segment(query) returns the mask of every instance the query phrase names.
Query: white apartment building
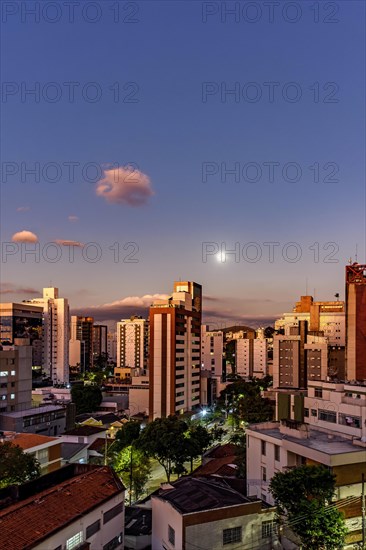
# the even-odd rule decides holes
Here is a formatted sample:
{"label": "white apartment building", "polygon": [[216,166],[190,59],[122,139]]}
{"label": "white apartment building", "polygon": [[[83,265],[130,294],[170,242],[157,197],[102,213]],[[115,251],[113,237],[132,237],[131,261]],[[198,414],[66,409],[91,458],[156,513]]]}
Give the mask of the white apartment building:
{"label": "white apartment building", "polygon": [[[359,439],[366,443],[366,385],[360,385],[340,383],[322,382],[309,382],[307,394],[304,398],[304,414],[305,422],[311,426],[320,428],[329,429],[335,432]],[[365,452],[365,462],[366,460],[366,450]]]}
{"label": "white apartment building", "polygon": [[236,373],[244,378],[253,376],[259,378],[261,378],[267,374],[267,340],[263,338],[251,339],[246,339],[242,338],[235,341],[236,347],[235,355]]}
{"label": "white apartment building", "polygon": [[274,508],[264,506],[260,500],[250,500],[217,478],[204,478],[184,476],[175,482],[168,484],[163,484],[160,490],[153,494],[151,499],[152,509],[152,550],[196,550],[201,548],[213,550],[232,549],[270,550],[277,547],[277,537],[275,533],[275,512]]}
{"label": "white apartment building", "polygon": [[[304,403],[304,422],[294,420],[301,395],[290,395],[289,419],[252,425],[247,428],[247,484],[248,496],[255,496],[263,499],[272,505],[273,499],[269,491],[270,480],[275,473],[304,464],[311,465],[321,464],[329,468],[336,477],[336,488],[335,499],[346,513],[346,523],[350,533],[349,543],[359,541],[361,525],[361,508],[362,474],[366,475],[366,385],[332,383],[331,382],[309,382],[307,394],[303,397]],[[352,499],[352,506],[346,499]]]}
{"label": "white apartment building", "polygon": [[134,316],[129,319],[122,320],[117,323],[117,368],[122,368],[126,367],[133,368],[139,368],[146,370],[148,366],[148,322],[144,319]]}
{"label": "white apartment building", "polygon": [[201,330],[201,365],[203,370],[207,370],[218,377],[222,376],[223,346],[223,331],[210,331],[208,325],[202,325]]}
{"label": "white apartment building", "polygon": [[42,305],[44,315],[43,326],[43,367],[45,372],[52,380],[56,384],[67,384],[69,380],[69,342],[70,324],[69,307],[68,300],[64,298],[60,298],[58,288],[43,288],[43,298],[30,300],[29,303]]}

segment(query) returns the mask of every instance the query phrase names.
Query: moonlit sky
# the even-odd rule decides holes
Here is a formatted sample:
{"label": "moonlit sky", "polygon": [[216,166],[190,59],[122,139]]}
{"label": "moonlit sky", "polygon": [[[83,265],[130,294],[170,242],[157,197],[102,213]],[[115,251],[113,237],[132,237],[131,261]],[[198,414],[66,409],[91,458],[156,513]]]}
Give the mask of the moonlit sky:
{"label": "moonlit sky", "polygon": [[[46,21],[56,15],[51,11],[39,21],[20,13],[6,16],[2,26],[2,212],[1,221],[3,302],[31,298],[45,286],[58,286],[62,297],[68,297],[74,312],[93,313],[100,322],[144,311],[154,295],[170,294],[174,280],[195,280],[203,285],[206,320],[221,323],[244,322],[263,325],[290,308],[306,290],[320,300],[332,299],[337,291],[343,296],[345,263],[358,252],[358,262],[365,262],[365,5],[362,1],[338,1],[339,13],[333,14],[319,2],[319,23],[309,1],[294,2],[302,10],[298,22],[287,22],[279,8],[271,24],[266,6],[258,2],[262,15],[251,24],[243,14],[224,17],[217,2],[120,2],[120,22],[114,22],[116,2],[99,2],[99,20],[91,24],[76,5],[73,24],[64,6],[57,23]],[[85,260],[82,246],[71,247],[62,242],[97,243],[100,259],[96,262]],[[281,173],[286,163],[297,163],[301,170],[300,181],[287,181]],[[221,167],[233,168],[236,163],[249,177],[226,175],[226,182]],[[41,168],[40,181],[21,170],[38,162]],[[290,259],[302,249],[298,262],[287,261],[282,253],[290,241],[299,246],[287,248]],[[39,102],[20,91],[40,85]],[[220,89],[232,89],[237,81],[241,97],[220,95]],[[21,251],[39,245],[40,259],[21,255]],[[223,254],[224,247],[232,250],[238,242],[241,258]],[[267,162],[277,163],[274,180],[269,182]],[[91,170],[85,179],[82,167],[95,162],[101,173]],[[67,82],[76,82],[74,102],[69,100]],[[52,162],[62,171],[53,183],[54,169],[42,172]],[[202,259],[202,243],[213,243],[206,249],[216,253]],[[65,163],[77,163],[73,182]],[[270,262],[268,242],[279,243]],[[269,100],[268,82],[275,82],[273,102]],[[11,257],[4,253],[12,239],[16,240]],[[96,248],[90,245],[86,253],[94,259]],[[250,101],[255,91],[263,95],[257,102]],[[97,85],[86,87],[87,100],[80,91],[91,81]],[[100,101],[90,102],[96,91],[101,91]],[[211,95],[204,96],[205,82],[210,84]],[[319,182],[315,181],[315,163],[319,163]],[[50,262],[56,252],[62,254],[58,262]],[[256,180],[254,171],[259,166],[263,172]],[[62,95],[55,102],[50,101],[57,91]],[[290,101],[298,91],[302,97],[297,101]],[[86,17],[93,18],[96,12],[91,8]],[[90,182],[97,172],[100,181]],[[295,179],[290,164],[289,179]],[[23,242],[38,239],[37,245]],[[297,15],[289,9],[288,19]],[[115,101],[118,82],[120,97]],[[339,171],[331,178],[335,165]]]}

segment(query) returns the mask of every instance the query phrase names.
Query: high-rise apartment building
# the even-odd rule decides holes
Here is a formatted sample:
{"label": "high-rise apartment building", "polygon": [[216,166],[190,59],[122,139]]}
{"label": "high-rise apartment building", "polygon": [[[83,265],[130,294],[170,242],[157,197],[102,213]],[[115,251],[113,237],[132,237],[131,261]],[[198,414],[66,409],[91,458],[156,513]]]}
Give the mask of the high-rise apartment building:
{"label": "high-rise apartment building", "polygon": [[223,332],[218,330],[210,331],[208,325],[202,325],[201,330],[201,366],[203,370],[209,371],[216,376],[221,377],[223,374]]}
{"label": "high-rise apartment building", "polygon": [[[81,368],[84,372],[92,369],[94,361],[93,347],[94,325],[94,317],[75,316],[71,316],[71,327],[70,338],[71,342],[80,341],[80,364]],[[69,344],[73,346],[74,348],[74,344]]]}
{"label": "high-rise apartment building", "polygon": [[117,368],[140,368],[144,370],[148,369],[148,340],[149,334],[148,323],[144,318],[133,316],[129,319],[122,320],[117,323]]}
{"label": "high-rise apartment building", "polygon": [[357,380],[361,381],[366,380],[366,265],[362,265],[357,263],[346,266],[346,371],[348,380]]}
{"label": "high-rise apartment building", "polygon": [[250,377],[263,378],[267,373],[267,340],[263,337],[253,339],[251,338],[240,338],[235,340],[235,356],[236,374],[243,377]]}
{"label": "high-rise apartment building", "polygon": [[301,296],[301,298],[294,308],[292,312],[283,314],[283,317],[275,322],[275,326],[276,330],[282,330],[287,335],[291,327],[296,327],[300,321],[308,321],[308,330],[312,332],[322,332],[325,337],[327,337],[330,345],[345,346],[345,305],[343,301],[314,301],[312,296]]}
{"label": "high-rise apartment building", "polygon": [[40,305],[43,309],[43,367],[44,371],[52,380],[56,384],[66,384],[69,380],[69,334],[70,330],[69,307],[68,300],[64,298],[60,298],[58,288],[43,288],[43,297],[31,300],[26,302],[28,304]]}
{"label": "high-rise apartment building", "polygon": [[197,408],[200,404],[201,339],[202,295],[202,286],[193,282],[175,282],[173,295],[166,300],[157,300],[150,308],[150,350],[149,369],[150,383],[149,408],[150,418],[165,417],[171,414],[176,414]]}
{"label": "high-rise apartment building", "polygon": [[0,351],[0,413],[17,412],[30,408],[32,399],[32,348],[29,346],[5,346]]}
{"label": "high-rise apartment building", "polygon": [[273,388],[306,389],[309,381],[324,381],[328,379],[344,379],[344,347],[330,346],[328,337],[322,336],[323,332],[308,331],[308,321],[300,321],[298,326],[290,326],[285,335],[275,335],[273,345]]}
{"label": "high-rise apartment building", "polygon": [[107,353],[107,339],[108,329],[107,325],[98,325],[94,324],[93,331],[93,354],[95,359],[102,355]]}
{"label": "high-rise apartment building", "polygon": [[117,333],[115,332],[108,332],[107,335],[107,352],[109,360],[114,362],[115,364],[117,361]]}
{"label": "high-rise apartment building", "polygon": [[41,367],[43,362],[43,307],[22,302],[20,303],[4,303],[0,304],[0,343],[7,345],[13,345],[16,339],[27,339],[32,348],[32,366],[37,367]]}

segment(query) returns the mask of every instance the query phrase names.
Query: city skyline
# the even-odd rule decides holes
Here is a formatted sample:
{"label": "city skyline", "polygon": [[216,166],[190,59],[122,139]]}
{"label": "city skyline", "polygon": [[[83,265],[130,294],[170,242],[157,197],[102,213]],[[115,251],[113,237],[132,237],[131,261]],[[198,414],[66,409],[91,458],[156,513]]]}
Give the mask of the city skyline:
{"label": "city skyline", "polygon": [[[2,32],[7,45],[3,60],[3,127],[8,139],[2,143],[2,301],[27,299],[29,293],[16,290],[56,286],[69,298],[73,314],[91,314],[100,322],[147,311],[149,299],[143,296],[168,295],[172,280],[196,280],[204,286],[206,318],[266,324],[289,309],[299,295],[311,294],[322,300],[331,300],[336,293],[344,295],[344,265],[351,259],[365,262],[364,6],[359,2],[338,3],[338,14],[320,13],[317,23],[315,11],[303,9],[297,20],[293,12],[276,13],[272,23],[264,10],[261,19],[251,24],[245,18],[204,11],[205,3],[152,4],[141,2],[134,22],[114,22],[112,10],[104,10],[98,23],[92,24],[76,10],[73,24],[64,13],[57,24],[29,19],[23,25],[20,15],[8,15]],[[237,251],[223,263],[223,249]],[[36,247],[37,256],[25,255],[25,247]],[[121,301],[121,316],[110,304]]]}

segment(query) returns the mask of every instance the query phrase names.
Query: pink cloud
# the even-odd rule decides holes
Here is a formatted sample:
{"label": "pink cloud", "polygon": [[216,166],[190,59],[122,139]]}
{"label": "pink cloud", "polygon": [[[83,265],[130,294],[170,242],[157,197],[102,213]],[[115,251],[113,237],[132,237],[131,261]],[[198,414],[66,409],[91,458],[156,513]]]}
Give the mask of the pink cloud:
{"label": "pink cloud", "polygon": [[96,194],[102,197],[109,203],[122,204],[135,207],[145,204],[154,193],[152,188],[150,179],[146,174],[131,166],[127,166],[114,169],[104,170],[104,178],[97,183]]}
{"label": "pink cloud", "polygon": [[21,206],[17,208],[16,211],[19,212],[25,212],[30,210],[30,207],[28,206]]}
{"label": "pink cloud", "polygon": [[62,246],[68,246],[83,247],[84,245],[84,244],[78,241],[70,240],[59,239],[52,241]]}
{"label": "pink cloud", "polygon": [[33,243],[37,243],[38,239],[37,235],[30,231],[26,230],[22,230],[22,231],[15,233],[12,237],[12,241],[14,242]]}
{"label": "pink cloud", "polygon": [[72,222],[80,220],[79,219],[79,217],[75,215],[69,215],[68,218],[68,220]]}

